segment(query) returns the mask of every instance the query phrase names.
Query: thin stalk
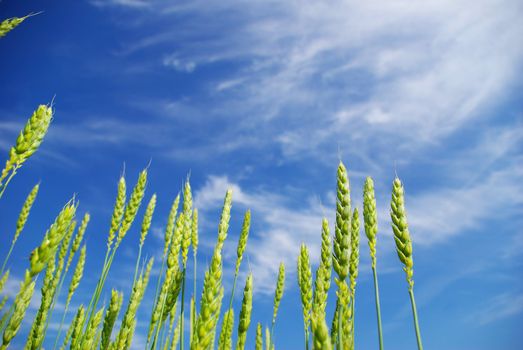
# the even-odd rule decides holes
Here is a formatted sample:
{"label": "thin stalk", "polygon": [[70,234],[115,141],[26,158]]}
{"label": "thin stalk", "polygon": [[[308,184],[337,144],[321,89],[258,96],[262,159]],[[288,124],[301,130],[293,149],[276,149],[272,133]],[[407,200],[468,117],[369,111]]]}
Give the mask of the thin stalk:
{"label": "thin stalk", "polygon": [[136,280],[138,273],[139,262],[141,257],[142,249],[143,244],[140,244],[139,247],[139,251],[138,256],[136,262],[135,271],[133,279],[133,288],[136,281]]}
{"label": "thin stalk", "polygon": [[423,350],[423,348],[419,326],[417,312],[415,300],[413,291],[413,287],[409,288],[409,294],[413,313],[414,323],[416,333],[418,349]]}
{"label": "thin stalk", "polygon": [[11,254],[13,249],[16,242],[14,240],[11,244],[10,248],[5,259],[4,260],[2,267],[0,271],[0,277],[3,276],[5,267],[8,260]]}
{"label": "thin stalk", "polygon": [[66,315],[69,307],[69,305],[68,303],[65,307],[65,310],[62,317],[59,328],[58,333],[55,339],[55,344],[54,342],[53,350],[55,350],[59,340],[61,333],[61,332]]}
{"label": "thin stalk", "polygon": [[180,322],[179,320],[180,326],[180,350],[183,350],[184,346],[184,300],[185,292],[184,294],[185,288],[185,281],[186,267],[184,266],[182,274],[181,302],[180,309]]}
{"label": "thin stalk", "polygon": [[7,186],[12,179],[16,173],[16,172],[20,167],[20,165],[16,165],[12,168],[14,169],[11,171],[10,175],[7,180],[3,186],[0,184],[1,188],[2,188],[0,194],[0,198],[3,196],[4,192],[7,187]]}
{"label": "thin stalk", "polygon": [[351,329],[352,337],[351,341],[352,345],[352,349],[354,349],[355,339],[355,291],[352,296],[351,305]]}
{"label": "thin stalk", "polygon": [[379,291],[377,275],[376,268],[374,267],[372,268],[373,272],[375,291],[376,312],[377,312],[378,331],[379,341],[379,350],[383,350],[383,345],[382,326],[381,317],[380,304]]}
{"label": "thin stalk", "polygon": [[196,288],[197,280],[197,262],[196,253],[193,249],[194,272],[193,270],[193,272],[194,294],[193,293],[195,307],[194,308],[196,311],[196,300],[197,286]]}

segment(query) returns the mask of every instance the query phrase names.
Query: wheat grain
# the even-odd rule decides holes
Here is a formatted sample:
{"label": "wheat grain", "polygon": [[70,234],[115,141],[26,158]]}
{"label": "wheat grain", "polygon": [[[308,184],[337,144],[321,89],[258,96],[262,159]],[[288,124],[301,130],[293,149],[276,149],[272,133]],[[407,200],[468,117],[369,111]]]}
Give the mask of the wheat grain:
{"label": "wheat grain", "polygon": [[107,245],[107,249],[109,250],[114,240],[117,231],[120,226],[123,217],[125,204],[126,200],[126,184],[124,176],[121,176],[119,179],[117,189],[117,195],[114,206],[112,216],[108,238]]}
{"label": "wheat grain", "polygon": [[350,229],[351,223],[350,195],[349,182],[344,164],[340,160],[337,173],[337,190],[336,213],[336,217],[335,234],[333,248],[333,267],[341,281],[345,280],[349,272]]}
{"label": "wheat grain", "polygon": [[261,323],[258,323],[257,326],[256,331],[255,346],[255,350],[263,350],[263,340],[262,331],[262,327]]}
{"label": "wheat grain", "polygon": [[104,309],[103,307],[98,311],[96,312],[94,316],[91,320],[88,325],[82,341],[81,347],[78,347],[78,349],[86,350],[93,349],[96,347],[94,343],[95,341],[98,328],[103,318]]}
{"label": "wheat grain", "polygon": [[319,316],[317,317],[325,317],[325,310],[327,302],[328,292],[330,288],[331,280],[332,261],[330,236],[328,222],[326,218],[323,218],[322,223],[322,231],[321,238],[322,236],[320,264],[316,271],[315,288],[314,292],[313,309]]}
{"label": "wheat grain", "polygon": [[100,346],[100,350],[106,350],[109,345],[112,331],[123,301],[123,294],[113,289],[111,292],[111,297],[108,309],[107,309],[103,324]]}
{"label": "wheat grain", "polygon": [[332,350],[331,340],[329,337],[328,328],[324,316],[314,313],[311,318],[311,325],[313,336],[313,350]]}
{"label": "wheat grain", "polygon": [[[71,343],[70,350],[77,348],[81,340],[82,330],[82,326],[84,322],[85,318],[85,309],[82,304],[77,311],[75,316],[74,321],[71,326]],[[68,342],[68,338],[67,335],[64,343],[63,348],[65,348]]]}

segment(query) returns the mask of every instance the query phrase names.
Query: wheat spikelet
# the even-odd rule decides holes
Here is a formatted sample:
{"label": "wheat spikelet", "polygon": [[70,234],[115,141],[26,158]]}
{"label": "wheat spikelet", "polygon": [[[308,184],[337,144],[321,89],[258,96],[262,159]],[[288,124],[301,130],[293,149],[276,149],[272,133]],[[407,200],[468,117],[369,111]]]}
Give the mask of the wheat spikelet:
{"label": "wheat spikelet", "polygon": [[36,282],[32,281],[30,272],[26,270],[24,279],[21,283],[19,292],[15,298],[14,305],[14,310],[4,331],[2,345],[0,349],[7,349],[11,341],[17,333],[19,329],[28,307],[34,291],[35,283]]}
{"label": "wheat spikelet", "polygon": [[102,320],[104,312],[104,308],[102,308],[96,312],[94,316],[89,323],[85,332],[82,342],[81,347],[78,347],[78,349],[86,350],[95,348],[94,344],[98,328]]}
{"label": "wheat spikelet", "polygon": [[276,318],[280,302],[283,295],[285,278],[285,267],[282,261],[279,266],[279,270],[277,279],[277,283],[275,291],[273,310],[272,324],[276,323]]}
{"label": "wheat spikelet", "polygon": [[249,274],[247,278],[244,290],[243,298],[242,303],[242,307],[240,313],[238,329],[238,334],[236,350],[244,350],[246,341],[247,333],[251,320],[252,307],[253,279],[252,274]]}
{"label": "wheat spikelet", "polygon": [[326,218],[323,218],[322,223],[322,231],[321,238],[322,236],[320,264],[316,272],[315,287],[313,305],[313,309],[319,316],[317,317],[326,317],[324,315],[327,302],[328,293],[331,282],[331,268],[332,264],[331,245],[328,222]]}
{"label": "wheat spikelet", "polygon": [[309,330],[310,319],[312,308],[312,275],[309,254],[308,250],[305,244],[301,244],[300,253],[298,256],[298,262],[297,266],[298,276],[298,284],[300,289],[300,293],[302,305],[302,309],[304,325],[304,331],[306,348],[308,348]]}
{"label": "wheat spikelet", "polygon": [[79,228],[71,246],[70,252],[68,258],[65,269],[66,273],[67,272],[73,259],[75,254],[78,250],[85,234],[86,229],[88,224],[90,220],[90,213],[85,213]]}
{"label": "wheat spikelet", "polygon": [[184,201],[183,203],[184,225],[181,252],[182,250],[182,263],[185,268],[188,256],[189,247],[191,242],[192,236],[192,198],[191,187],[188,178],[185,184],[183,196]]}
{"label": "wheat spikelet", "polygon": [[76,204],[73,202],[69,202],[62,210],[54,222],[46,233],[40,246],[32,251],[30,258],[31,267],[30,272],[32,277],[41,272],[48,262],[54,255],[61,241],[67,232],[67,229],[74,216],[76,209]]}
{"label": "wheat spikelet", "polygon": [[140,206],[144,195],[145,189],[147,182],[147,169],[144,169],[140,174],[137,182],[134,188],[128,203],[125,208],[121,224],[116,240],[116,246],[119,246],[120,242],[125,236],[136,216],[138,210]]}
{"label": "wheat spikelet", "polygon": [[370,250],[371,259],[372,267],[375,268],[376,264],[376,239],[378,227],[377,224],[377,216],[376,203],[374,191],[374,184],[372,178],[367,177],[365,181],[363,199],[364,197],[364,206],[363,211],[365,231],[367,237]]}
{"label": "wheat spikelet", "polygon": [[117,195],[114,206],[112,216],[108,238],[107,245],[107,249],[110,249],[111,245],[114,240],[116,233],[121,224],[122,219],[124,214],[124,210],[126,199],[126,184],[125,179],[122,175],[118,182],[117,191]]}
{"label": "wheat spikelet", "polygon": [[167,318],[167,316],[175,311],[176,306],[176,302],[182,286],[182,282],[183,274],[179,269],[175,274],[174,278],[168,290],[167,295],[165,299],[163,313],[161,319],[162,324]]}
{"label": "wheat spikelet", "polygon": [[351,222],[351,250],[349,267],[350,281],[350,287],[352,296],[354,296],[355,289],[356,285],[356,281],[358,276],[359,254],[359,236],[360,226],[358,209],[356,207],[353,212],[353,216]]}
{"label": "wheat spikelet", "polygon": [[180,195],[178,194],[175,198],[171,207],[169,214],[165,232],[164,239],[164,245],[163,255],[164,257],[167,253],[168,249],[171,242],[172,236],[174,232],[177,213],[178,208],[180,199]]}
{"label": "wheat spikelet", "polygon": [[13,244],[16,242],[26,223],[31,209],[34,202],[38,193],[40,184],[39,183],[33,187],[33,188],[26,198],[26,199],[20,212],[16,225],[16,229],[15,234],[13,240]]}
{"label": "wheat spikelet", "polygon": [[11,270],[7,270],[4,274],[3,272],[2,278],[0,280],[0,292],[2,292],[5,284],[9,277],[10,271]]}
{"label": "wheat spikelet", "polygon": [[80,255],[69,286],[68,293],[66,301],[67,306],[70,302],[74,293],[78,287],[83,275],[84,268],[85,264],[86,254],[86,245],[84,245],[81,250]]}
{"label": "wheat spikelet", "polygon": [[[6,164],[0,175],[0,187],[1,189],[0,196],[2,195],[11,178],[16,174],[16,172],[28,158],[34,154],[42,142],[44,137],[46,134],[52,118],[53,112],[52,107],[45,105],[40,105],[28,120],[24,128],[19,135],[14,146],[10,149],[9,158],[6,162]],[[10,177],[5,184],[4,181],[10,173]],[[0,28],[0,37],[2,32]]]}
{"label": "wheat spikelet", "polygon": [[154,259],[151,258],[148,263],[145,271],[140,277],[134,285],[130,296],[128,305],[121,324],[120,330],[116,338],[115,343],[116,349],[127,349],[130,347],[135,325],[136,312],[143,298],[148,282]]}
{"label": "wheat spikelet", "polygon": [[20,24],[26,19],[33,16],[39,14],[37,13],[35,14],[30,14],[26,16],[22,17],[14,17],[6,19],[1,22],[0,23],[0,38],[3,37],[9,32],[15,28]]}
{"label": "wheat spikelet", "polygon": [[34,350],[40,348],[44,340],[47,326],[47,321],[51,314],[50,309],[53,302],[61,272],[60,270],[60,266],[55,266],[55,258],[52,258],[48,264],[43,284],[41,290],[41,295],[42,295],[39,309],[33,323],[31,331],[29,334],[26,349],[30,349]]}
{"label": "wheat spikelet", "polygon": [[233,309],[228,309],[224,314],[224,319],[220,333],[218,341],[218,350],[232,350],[232,336],[234,324],[234,313]]}
{"label": "wheat spikelet", "polygon": [[157,196],[153,194],[147,206],[141,228],[140,245],[141,246],[143,246],[145,240],[148,232],[151,225],[152,217],[155,209]]}
{"label": "wheat spikelet", "polygon": [[262,327],[261,323],[258,323],[257,326],[256,331],[255,346],[255,350],[263,350],[263,340],[262,331]]}
{"label": "wheat spikelet", "polygon": [[240,266],[247,243],[250,229],[251,213],[249,209],[245,214],[241,232],[237,248],[237,258],[235,266],[235,274],[237,275],[239,271]]}
{"label": "wheat spikelet", "polygon": [[397,250],[397,253],[400,260],[404,265],[404,270],[406,273],[407,281],[409,285],[409,289],[412,289],[414,284],[413,277],[412,245],[410,235],[408,228],[407,219],[404,204],[404,192],[402,184],[399,178],[395,178],[393,185],[390,216],[392,220],[392,227]]}
{"label": "wheat spikelet", "polygon": [[350,229],[351,223],[350,216],[351,212],[350,205],[350,196],[349,181],[345,167],[340,160],[337,173],[337,190],[336,213],[336,217],[335,234],[333,248],[333,267],[341,281],[345,280],[349,272]]}
{"label": "wheat spikelet", "polygon": [[313,350],[332,350],[332,344],[330,339],[327,325],[325,319],[322,315],[318,315],[314,313],[311,319],[311,325],[313,337]]}
{"label": "wheat spikelet", "polygon": [[79,309],[78,309],[73,322],[70,327],[67,334],[63,345],[61,349],[65,349],[65,348],[69,342],[69,338],[71,338],[71,344],[70,349],[74,349],[78,347],[82,333],[82,326],[85,319],[85,309],[83,305],[80,305]]}
{"label": "wheat spikelet", "polygon": [[103,322],[103,326],[101,335],[100,350],[105,350],[108,348],[112,331],[123,301],[123,294],[113,289],[111,292],[111,298],[110,303],[108,308]]}
{"label": "wheat spikelet", "polygon": [[222,259],[221,252],[226,238],[229,225],[231,205],[232,205],[232,190],[227,190],[221,215],[218,231],[218,238],[210,265],[205,274],[202,295],[200,303],[200,311],[191,343],[191,349],[206,349],[210,346],[215,331],[223,296],[222,277]]}

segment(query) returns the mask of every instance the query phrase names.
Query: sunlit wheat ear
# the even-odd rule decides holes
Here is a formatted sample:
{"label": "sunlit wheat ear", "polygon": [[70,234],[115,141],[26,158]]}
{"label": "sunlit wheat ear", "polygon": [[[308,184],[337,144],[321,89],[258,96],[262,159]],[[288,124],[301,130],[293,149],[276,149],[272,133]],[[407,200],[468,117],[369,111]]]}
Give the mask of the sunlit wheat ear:
{"label": "sunlit wheat ear", "polygon": [[346,169],[342,162],[340,162],[338,167],[337,176],[337,190],[335,234],[333,244],[333,266],[340,280],[343,281],[349,273],[349,268],[350,234],[351,220],[350,216],[351,212],[349,182]]}
{"label": "sunlit wheat ear", "polygon": [[380,350],[383,350],[383,342],[382,327],[380,306],[379,289],[376,267],[376,249],[378,225],[377,222],[377,215],[376,202],[374,190],[374,183],[371,177],[367,177],[365,182],[363,194],[364,207],[363,208],[364,223],[365,233],[368,239],[368,243],[370,251],[371,261],[371,266],[373,274],[375,293],[375,300],[377,316],[379,345]]}
{"label": "sunlit wheat ear", "polygon": [[244,350],[247,336],[247,332],[251,322],[252,306],[253,282],[253,277],[250,273],[247,278],[244,290],[242,303],[242,307],[240,313],[238,328],[238,336],[236,350]]}
{"label": "sunlit wheat ear", "polygon": [[79,309],[78,309],[73,322],[71,325],[63,345],[61,349],[65,349],[69,341],[69,337],[71,340],[71,344],[70,349],[75,349],[79,347],[80,338],[82,334],[82,325],[85,319],[85,309],[83,305],[80,305]]}
{"label": "sunlit wheat ear", "polygon": [[244,219],[242,226],[242,229],[238,243],[237,250],[237,257],[235,267],[235,274],[237,275],[239,271],[240,266],[247,244],[250,229],[251,215],[251,211],[247,210],[245,214]]}
{"label": "sunlit wheat ear", "polygon": [[94,343],[96,336],[97,331],[100,324],[103,318],[104,308],[97,311],[87,326],[85,333],[83,336],[82,345],[77,349],[91,349],[95,348]]}
{"label": "sunlit wheat ear", "polygon": [[256,331],[255,346],[255,350],[263,350],[263,336],[262,327],[261,323],[258,323],[257,326]]}
{"label": "sunlit wheat ear", "polygon": [[177,214],[178,208],[179,207],[180,195],[178,194],[175,198],[171,206],[165,231],[164,239],[164,243],[163,256],[166,256],[168,250],[172,239],[172,236],[174,232]]}
{"label": "sunlit wheat ear", "polygon": [[68,293],[66,301],[67,306],[70,302],[74,293],[78,287],[83,276],[84,266],[85,266],[86,254],[86,245],[84,245],[81,250],[79,259],[76,266],[69,286]]}
{"label": "sunlit wheat ear", "polygon": [[193,211],[193,219],[191,237],[191,241],[193,249],[193,255],[196,256],[199,242],[198,231],[198,210],[196,207]]}
{"label": "sunlit wheat ear", "polygon": [[408,288],[414,320],[418,349],[423,350],[416,306],[413,289],[414,285],[413,276],[413,269],[412,246],[407,220],[404,202],[404,191],[403,186],[399,178],[396,177],[393,182],[391,205],[391,209],[390,213],[392,222],[392,227],[397,250],[398,257],[403,264],[408,284]]}
{"label": "sunlit wheat ear", "polygon": [[121,226],[120,226],[116,240],[116,246],[118,246],[126,234],[134,220],[143,198],[147,182],[147,169],[144,169],[139,175],[138,181],[133,189],[133,191],[125,208],[122,220]]}
{"label": "sunlit wheat ear", "polygon": [[14,301],[14,310],[8,322],[3,334],[2,345],[0,349],[7,349],[11,341],[17,333],[20,327],[22,321],[25,316],[26,311],[28,307],[34,291],[35,286],[35,282],[32,280],[30,272],[26,270],[25,276],[23,281],[20,285],[20,289]]}
{"label": "sunlit wheat ear", "polygon": [[324,316],[313,313],[311,320],[311,325],[313,337],[313,350],[332,350],[332,345],[327,325]]}
{"label": "sunlit wheat ear", "polygon": [[234,309],[229,309],[224,313],[222,326],[218,340],[218,350],[232,350],[232,336],[234,325]]}
{"label": "sunlit wheat ear", "polygon": [[341,322],[338,325],[338,341],[341,349],[346,350],[352,350],[352,328],[353,324],[352,319],[352,313],[351,302],[352,302],[350,289],[346,281],[341,281],[336,278],[336,282],[338,286],[337,296],[339,301],[339,313]]}
{"label": "sunlit wheat ear", "polygon": [[298,283],[300,290],[304,327],[305,346],[307,350],[309,347],[309,329],[310,319],[312,308],[312,274],[310,262],[309,253],[307,247],[302,243],[298,260],[297,268],[298,276]]}
{"label": "sunlit wheat ear", "polygon": [[359,240],[360,226],[358,209],[356,207],[353,212],[353,216],[351,222],[351,250],[349,268],[350,286],[352,295],[354,295],[356,285],[356,281],[358,276],[359,256]]}
{"label": "sunlit wheat ear", "polygon": [[19,25],[25,20],[30,17],[31,17],[36,15],[40,13],[36,13],[34,14],[30,14],[26,16],[22,17],[14,17],[6,19],[1,22],[0,23],[0,38],[5,36],[7,33],[11,31]]}
{"label": "sunlit wheat ear", "polygon": [[321,248],[320,265],[316,271],[315,286],[314,292],[313,309],[318,315],[325,313],[329,288],[331,283],[332,259],[330,235],[327,218],[323,218],[322,222],[322,226],[321,239],[322,237]]}
{"label": "sunlit wheat ear", "polygon": [[265,330],[265,348],[266,350],[270,350],[271,348],[271,342],[270,337],[271,339],[270,331],[268,327],[266,327]]}
{"label": "sunlit wheat ear", "polygon": [[42,142],[51,122],[53,111],[51,106],[44,105],[40,105],[29,119],[24,128],[19,135],[14,146],[10,150],[9,157],[4,168],[0,174],[0,198],[2,195],[9,182],[24,162],[36,152]]}
{"label": "sunlit wheat ear", "polygon": [[107,244],[107,248],[110,248],[115,238],[116,233],[120,227],[124,212],[125,205],[126,199],[126,182],[124,176],[121,176],[118,182],[117,190],[117,194],[113,210],[110,227]]}
{"label": "sunlit wheat ear", "polygon": [[2,292],[6,282],[8,280],[10,272],[10,270],[7,270],[2,276],[0,280],[0,292]]}
{"label": "sunlit wheat ear", "polygon": [[113,289],[111,292],[111,298],[110,303],[105,316],[103,323],[102,333],[100,345],[100,350],[105,350],[108,348],[113,328],[115,323],[123,301],[123,294]]}
{"label": "sunlit wheat ear", "polygon": [[157,198],[156,194],[153,194],[146,208],[146,212],[145,212],[143,221],[142,222],[140,240],[140,244],[142,247],[149,231],[151,225],[152,219],[156,205]]}
{"label": "sunlit wheat ear", "polygon": [[188,256],[188,254],[190,245],[192,237],[192,216],[193,212],[192,203],[192,196],[191,187],[188,178],[184,187],[183,197],[184,201],[183,202],[184,224],[182,243],[181,252],[182,250],[182,263],[185,268]]}
{"label": "sunlit wheat ear", "polygon": [[397,250],[398,257],[403,264],[410,290],[414,286],[413,275],[412,245],[408,227],[406,214],[404,204],[404,193],[402,183],[397,177],[393,183],[392,197],[391,204],[391,209],[390,213],[392,222],[392,227]]}
{"label": "sunlit wheat ear", "polygon": [[191,349],[206,349],[210,346],[214,336],[218,319],[223,296],[222,277],[222,250],[224,242],[227,236],[230,218],[230,214],[232,203],[232,191],[228,190],[225,197],[218,230],[218,238],[214,250],[210,265],[205,274],[202,295],[200,302],[200,310],[196,324],[196,328],[191,341]]}
{"label": "sunlit wheat ear", "polygon": [[49,260],[53,257],[61,241],[67,232],[68,227],[74,217],[76,210],[76,204],[72,200],[61,211],[54,222],[46,233],[40,246],[32,251],[30,258],[31,267],[30,270],[31,278],[44,269]]}
{"label": "sunlit wheat ear", "polygon": [[273,346],[274,342],[273,336],[274,332],[274,328],[277,314],[284,290],[285,276],[285,267],[283,263],[284,262],[280,262],[276,286],[273,304],[273,313],[271,327],[268,347],[269,349]]}
{"label": "sunlit wheat ear", "polygon": [[67,272],[73,259],[75,254],[78,250],[79,249],[87,228],[87,226],[90,220],[90,215],[89,213],[85,213],[79,228],[72,243],[65,269],[65,272]]}

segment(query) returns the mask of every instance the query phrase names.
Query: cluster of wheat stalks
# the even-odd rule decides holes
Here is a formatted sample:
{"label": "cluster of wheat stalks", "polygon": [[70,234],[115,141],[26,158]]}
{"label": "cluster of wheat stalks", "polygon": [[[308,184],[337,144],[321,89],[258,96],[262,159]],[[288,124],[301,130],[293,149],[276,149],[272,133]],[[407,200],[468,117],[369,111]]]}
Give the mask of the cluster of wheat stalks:
{"label": "cluster of wheat stalks", "polygon": [[[135,221],[145,196],[148,169],[143,169],[128,198],[126,179],[122,175],[118,182],[117,193],[107,238],[106,252],[99,278],[89,302],[75,309],[73,322],[64,329],[64,321],[73,297],[81,282],[87,251],[83,238],[90,219],[86,213],[77,225],[78,202],[74,197],[66,203],[44,235],[40,244],[31,253],[28,266],[15,299],[10,301],[5,295],[0,303],[2,343],[0,349],[6,349],[19,331],[35,289],[36,281],[40,274],[44,275],[41,285],[41,301],[25,342],[25,349],[42,349],[53,311],[59,299],[65,299],[65,307],[52,349],[130,349],[133,340],[139,308],[149,283],[153,259],[142,259],[142,252],[155,210],[156,193],[150,197],[142,219],[132,286],[124,307],[124,292],[112,289],[109,305],[100,305],[100,298],[107,290],[105,284],[117,251]],[[238,244],[232,288],[228,302],[222,307],[224,295],[222,249],[228,234],[233,192],[226,192],[213,254],[204,276],[202,292],[199,299],[196,292],[198,236],[198,211],[193,206],[191,186],[188,177],[180,194],[174,198],[164,231],[164,244],[147,335],[146,349],[182,349],[188,345],[193,349],[232,349],[235,320],[233,305],[237,279],[249,235],[251,212],[246,211]],[[297,275],[303,310],[304,341],[306,349],[354,349],[354,326],[356,281],[358,275],[360,235],[360,216],[357,208],[352,210],[348,175],[345,166],[340,162],[337,173],[336,219],[332,241],[327,219],[322,220],[320,261],[314,279],[307,246],[302,245],[298,256]],[[37,150],[48,130],[53,114],[53,106],[42,105],[37,108],[20,133],[0,175],[0,198],[23,163]],[[418,346],[422,347],[413,290],[413,271],[412,246],[406,218],[403,188],[397,177],[393,183],[390,215],[397,253],[406,273]],[[373,181],[367,177],[364,188],[363,223],[369,246],[374,280],[379,342],[380,350],[383,343],[376,261],[377,215]],[[258,322],[254,336],[256,350],[275,349],[274,332],[278,309],[284,292],[285,266],[281,263],[276,281],[272,319],[265,329]],[[246,280],[237,325],[236,349],[244,349],[251,321],[254,277],[250,273]],[[38,183],[30,192],[19,214],[13,239],[0,271],[0,293],[9,277],[9,271],[5,269],[12,251],[26,223],[39,190]],[[330,329],[327,325],[326,307],[333,271],[336,275],[336,306]],[[186,272],[191,246],[193,255],[194,283],[191,298],[187,300]],[[25,17],[0,22],[0,38],[23,21]],[[66,293],[62,294],[63,285],[75,256],[76,262]],[[189,307],[189,325],[185,325],[186,303]],[[115,330],[118,318],[120,326]]]}

